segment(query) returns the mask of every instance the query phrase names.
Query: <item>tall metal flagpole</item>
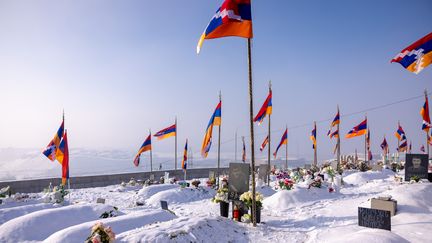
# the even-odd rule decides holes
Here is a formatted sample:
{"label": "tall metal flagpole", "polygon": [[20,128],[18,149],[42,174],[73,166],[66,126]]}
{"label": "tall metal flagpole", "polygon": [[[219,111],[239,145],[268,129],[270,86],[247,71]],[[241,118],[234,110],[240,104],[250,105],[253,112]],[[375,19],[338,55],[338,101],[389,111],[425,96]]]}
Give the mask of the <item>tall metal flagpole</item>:
{"label": "tall metal flagpole", "polygon": [[[221,125],[222,121],[220,121],[220,123],[218,127],[218,151],[217,166],[216,183],[218,189],[219,187],[219,182],[220,166],[220,149],[221,133]],[[219,100],[221,103],[221,91],[219,91]]]}
{"label": "tall metal flagpole", "polygon": [[[399,151],[400,141],[398,137],[397,140],[397,161],[395,162],[399,163]],[[398,131],[400,126],[400,121],[398,121]]]}
{"label": "tall metal flagpole", "polygon": [[177,123],[177,117],[175,117],[175,126],[176,130],[175,141],[175,162],[174,160],[175,166],[175,170],[177,170],[177,138],[178,134]]}
{"label": "tall metal flagpole", "polygon": [[247,42],[248,50],[248,65],[249,87],[249,106],[250,124],[251,158],[251,163],[252,185],[252,210],[251,214],[252,218],[253,226],[256,227],[256,211],[255,184],[255,163],[254,144],[254,140],[253,107],[253,87],[252,77],[251,44],[251,38],[248,38]]}
{"label": "tall metal flagpole", "polygon": [[[268,125],[268,162],[267,179],[267,184],[269,187],[270,177],[270,171],[271,153],[270,148],[271,150],[271,114],[269,114]],[[269,94],[272,90],[271,89],[271,79],[269,82]]]}
{"label": "tall metal flagpole", "polygon": [[337,105],[337,112],[339,115],[339,121],[337,125],[338,134],[337,141],[337,167],[339,170],[341,165],[340,160],[340,155],[341,157],[340,150],[340,133],[341,135],[340,128],[340,122],[341,122],[339,110],[339,105]]}
{"label": "tall metal flagpole", "polygon": [[[365,157],[364,162],[366,163],[368,162],[367,153],[367,143],[368,129],[365,134]],[[365,116],[365,119],[367,119],[367,116]]]}
{"label": "tall metal flagpole", "polygon": [[[150,167],[151,171],[150,169],[151,173],[153,171],[152,168],[152,149],[154,148],[151,148],[150,151]],[[149,128],[150,139],[151,141],[151,131]]]}
{"label": "tall metal flagpole", "polygon": [[[426,145],[427,157],[429,161],[429,146],[428,135],[428,131],[426,131]],[[428,99],[427,92],[427,89],[424,90],[425,98],[425,103]],[[429,109],[428,111],[424,111],[428,113],[429,113]]]}
{"label": "tall metal flagpole", "polygon": [[234,162],[237,162],[237,130],[236,128],[235,137],[235,158]]}

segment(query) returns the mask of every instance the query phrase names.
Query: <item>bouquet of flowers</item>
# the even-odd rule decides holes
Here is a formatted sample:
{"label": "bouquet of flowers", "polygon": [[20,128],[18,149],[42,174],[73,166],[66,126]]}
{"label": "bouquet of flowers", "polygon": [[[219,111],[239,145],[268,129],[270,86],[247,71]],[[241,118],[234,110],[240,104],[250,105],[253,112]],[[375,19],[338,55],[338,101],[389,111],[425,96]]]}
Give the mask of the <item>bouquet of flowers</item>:
{"label": "bouquet of flowers", "polygon": [[199,186],[200,182],[200,180],[194,180],[190,183],[196,188]]}
{"label": "bouquet of flowers", "polygon": [[278,181],[279,187],[281,189],[287,190],[291,190],[293,187],[294,183],[291,179],[285,178],[286,179],[282,179]]}
{"label": "bouquet of flowers", "polygon": [[115,241],[115,235],[110,226],[106,227],[101,222],[97,222],[92,228],[91,231],[91,235],[86,239],[86,243],[111,243]]}
{"label": "bouquet of flowers", "polygon": [[290,178],[290,177],[287,172],[283,171],[279,171],[281,172],[276,173],[276,178],[279,180],[283,179]]}
{"label": "bouquet of flowers", "polygon": [[[252,197],[253,199],[252,193],[253,192],[250,191],[246,192],[241,195],[240,196],[240,200],[249,208],[251,208],[252,204]],[[256,192],[255,195],[256,206],[260,208],[262,207],[263,195],[258,192]]]}
{"label": "bouquet of flowers", "polygon": [[59,204],[64,202],[64,197],[70,193],[66,190],[65,189],[63,185],[57,186],[56,186],[51,189],[51,183],[49,188],[44,190],[45,192],[45,194],[43,198],[45,203],[57,203]]}
{"label": "bouquet of flowers", "polygon": [[420,181],[420,177],[415,175],[413,176],[411,176],[410,179],[410,183],[414,183],[415,182],[416,183]]}
{"label": "bouquet of flowers", "polygon": [[217,178],[211,177],[206,183],[208,187],[213,187],[216,183],[216,179]]}
{"label": "bouquet of flowers", "polygon": [[216,194],[212,201],[216,203],[224,202],[229,203],[228,196],[228,189],[227,187],[223,187],[219,189]]}
{"label": "bouquet of flowers", "polygon": [[298,182],[303,178],[299,175],[301,174],[297,171],[292,171],[290,175],[290,177],[294,182]]}
{"label": "bouquet of flowers", "polygon": [[315,177],[313,181],[311,181],[313,182],[309,184],[308,189],[311,189],[309,188],[314,187],[321,188],[322,184],[322,178],[320,176],[316,176],[318,177]]}
{"label": "bouquet of flowers", "polygon": [[114,210],[106,211],[104,213],[103,212],[99,218],[105,218],[114,217],[118,216],[118,208],[114,206],[113,209]]}
{"label": "bouquet of flowers", "polygon": [[323,168],[323,172],[327,173],[327,175],[331,178],[332,182],[334,178],[336,173],[335,172],[331,166],[328,166]]}

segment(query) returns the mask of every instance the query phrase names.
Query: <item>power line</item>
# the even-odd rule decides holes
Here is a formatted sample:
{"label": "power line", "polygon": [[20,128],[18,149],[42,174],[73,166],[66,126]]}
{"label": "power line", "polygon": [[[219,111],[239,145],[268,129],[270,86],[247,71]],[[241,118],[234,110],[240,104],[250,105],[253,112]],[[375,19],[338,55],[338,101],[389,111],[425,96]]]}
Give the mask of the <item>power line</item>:
{"label": "power line", "polygon": [[[343,115],[340,116],[342,117],[348,117],[353,116],[359,114],[363,114],[370,111],[373,111],[381,109],[398,104],[410,101],[424,97],[424,95],[418,95],[420,96],[416,96],[408,98],[407,98],[389,103],[372,107],[358,111],[350,113]],[[287,128],[290,130],[306,127],[313,125],[312,121],[311,123],[307,123],[291,126]],[[324,119],[317,121],[318,124],[331,121],[334,119],[332,118],[326,118],[328,119]],[[224,144],[229,143],[235,140],[235,138],[224,141],[220,144]],[[275,130],[270,131],[272,132],[279,132],[284,130],[282,129],[277,129]],[[255,135],[264,135],[268,133],[266,133],[259,133]],[[432,92],[429,92],[428,95],[432,95]],[[250,136],[246,136],[244,137],[248,137]]]}

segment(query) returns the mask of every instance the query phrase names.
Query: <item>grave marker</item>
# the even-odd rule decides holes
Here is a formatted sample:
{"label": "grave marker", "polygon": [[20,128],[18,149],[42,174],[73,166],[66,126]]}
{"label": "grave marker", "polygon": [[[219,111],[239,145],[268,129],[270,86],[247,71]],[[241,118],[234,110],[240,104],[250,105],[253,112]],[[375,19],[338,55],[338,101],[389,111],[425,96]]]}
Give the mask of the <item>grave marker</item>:
{"label": "grave marker", "polygon": [[391,216],[390,211],[383,210],[358,207],[358,225],[364,227],[382,229],[391,231]]}
{"label": "grave marker", "polygon": [[428,179],[428,158],[427,154],[406,154],[405,173],[405,181],[410,181],[412,176],[417,176],[421,179]]}
{"label": "grave marker", "polygon": [[229,190],[228,199],[231,200],[238,200],[241,194],[245,192],[249,191],[249,180],[250,168],[249,164],[241,163],[230,163],[229,170],[229,181],[228,186],[229,184]]}

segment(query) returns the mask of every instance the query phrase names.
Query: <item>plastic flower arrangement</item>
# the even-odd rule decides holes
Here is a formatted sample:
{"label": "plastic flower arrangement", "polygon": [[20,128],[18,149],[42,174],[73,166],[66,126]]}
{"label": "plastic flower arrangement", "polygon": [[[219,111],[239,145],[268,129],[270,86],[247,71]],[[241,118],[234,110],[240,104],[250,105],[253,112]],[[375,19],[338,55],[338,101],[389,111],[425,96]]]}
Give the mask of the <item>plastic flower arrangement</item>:
{"label": "plastic flower arrangement", "polygon": [[323,172],[327,173],[327,175],[331,178],[332,182],[336,174],[335,170],[330,166],[325,167],[323,168]]}
{"label": "plastic flower arrangement", "polygon": [[110,226],[106,227],[101,222],[97,222],[92,228],[91,231],[91,235],[86,239],[86,243],[111,243],[115,241],[115,235]]}
{"label": "plastic flower arrangement", "polygon": [[276,178],[279,180],[283,179],[290,178],[287,172],[283,171],[279,171],[281,172],[276,173]]}
{"label": "plastic flower arrangement", "polygon": [[211,178],[210,179],[206,181],[207,186],[209,187],[213,187],[216,183],[216,178],[213,177]]}
{"label": "plastic flower arrangement", "polygon": [[279,187],[281,189],[287,190],[291,190],[293,187],[294,183],[295,182],[290,179],[287,178],[283,179],[282,179],[278,181]]}
{"label": "plastic flower arrangement", "polygon": [[201,180],[194,180],[190,183],[196,188],[197,188],[201,182],[199,181]]}
{"label": "plastic flower arrangement", "polygon": [[224,202],[229,203],[228,196],[228,188],[226,187],[221,187],[217,192],[215,196],[212,200],[213,202],[217,203]]}
{"label": "plastic flower arrangement", "polygon": [[[249,208],[251,208],[252,204],[252,198],[253,198],[251,190],[240,195],[240,200]],[[263,195],[258,192],[255,193],[256,206],[260,208],[262,207]]]}
{"label": "plastic flower arrangement", "polygon": [[298,182],[302,179],[302,177],[298,171],[292,171],[290,175],[290,177],[293,181],[297,183]]}
{"label": "plastic flower arrangement", "polygon": [[318,177],[315,177],[313,181],[311,181],[313,182],[309,184],[308,189],[311,189],[309,188],[314,187],[321,188],[322,184],[322,178],[320,176],[316,176]]}

